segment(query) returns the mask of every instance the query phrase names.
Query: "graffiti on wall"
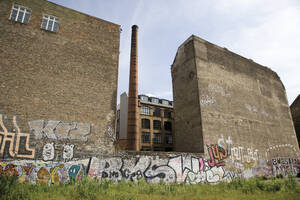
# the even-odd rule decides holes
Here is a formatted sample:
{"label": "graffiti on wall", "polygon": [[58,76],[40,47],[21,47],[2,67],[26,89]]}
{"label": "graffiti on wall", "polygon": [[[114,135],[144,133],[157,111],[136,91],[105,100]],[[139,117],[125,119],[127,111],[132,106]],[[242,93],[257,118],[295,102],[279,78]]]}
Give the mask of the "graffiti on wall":
{"label": "graffiti on wall", "polygon": [[57,184],[62,183],[66,183],[70,181],[81,181],[86,174],[86,167],[88,163],[88,159],[74,162],[56,163],[47,164],[40,162],[31,162],[27,160],[22,161],[5,163],[6,162],[0,162],[0,173],[3,172],[7,176],[16,175],[21,183],[25,182],[36,183]]}
{"label": "graffiti on wall", "polygon": [[[223,181],[230,182],[234,177],[249,178],[255,176],[268,176],[281,174],[285,176],[291,173],[296,176],[300,171],[300,161],[296,158],[273,158],[272,163],[259,157],[259,153],[257,149],[238,146],[234,146],[230,136],[224,137],[222,134],[218,139],[216,144],[206,141],[207,153],[207,157],[188,155],[172,155],[168,157],[150,156],[143,155],[100,158],[93,157],[89,160],[81,161],[70,161],[73,159],[75,146],[69,143],[59,144],[55,144],[56,141],[49,141],[44,144],[42,151],[42,157],[43,161],[30,162],[29,160],[17,160],[5,162],[0,162],[0,173],[2,172],[6,175],[18,175],[20,182],[43,183],[54,184],[61,183],[65,183],[71,180],[75,180],[80,181],[85,174],[89,176],[101,180],[109,179],[116,182],[122,179],[129,181],[136,181],[143,179],[149,183],[158,183],[162,181],[166,183],[184,183],[188,184],[209,183],[217,183]],[[13,123],[17,133],[8,133],[4,125],[3,120],[0,120],[0,124],[3,130],[1,133],[1,140],[5,141],[12,138],[4,139],[3,135],[19,134],[21,132],[14,117]],[[4,143],[8,152],[12,153],[16,157],[18,151],[6,143]],[[54,162],[57,153],[55,152],[57,149],[61,150],[61,157],[60,162]],[[45,137],[50,138],[46,135],[50,132],[46,125],[40,133]],[[32,152],[29,146],[25,147],[27,151]],[[28,140],[30,134],[25,134]],[[2,141],[1,148],[4,145]]]}
{"label": "graffiti on wall", "polygon": [[273,175],[276,176],[280,174],[284,176],[289,176],[287,175],[291,174],[295,176],[299,174],[300,172],[300,159],[296,158],[273,158],[272,161],[272,165]]}
{"label": "graffiti on wall", "polygon": [[207,95],[201,95],[200,100],[200,105],[203,106],[207,106],[216,104],[216,100],[215,97],[211,97]]}
{"label": "graffiti on wall", "polygon": [[63,158],[65,161],[69,161],[72,160],[73,156],[74,145],[72,144],[64,144],[63,147]]}
{"label": "graffiti on wall", "polygon": [[8,154],[11,158],[21,158],[34,159],[35,155],[35,149],[30,147],[29,145],[30,135],[29,133],[22,133],[18,125],[17,124],[16,116],[13,116],[13,121],[14,131],[16,132],[9,132],[4,124],[3,116],[4,115],[0,114],[0,126],[2,130],[0,130],[0,137],[1,141],[0,146],[0,153],[3,157],[7,156],[4,154]]}
{"label": "graffiti on wall", "polygon": [[45,120],[42,119],[38,120],[29,121],[28,124],[30,128],[30,132],[31,130],[35,136],[35,139],[39,139],[46,138],[54,140],[66,141],[67,140],[72,141],[87,142],[89,135],[91,132],[91,125],[88,123],[79,123],[75,122],[67,123],[60,121],[54,120],[50,120],[46,123],[45,124]]}
{"label": "graffiti on wall", "polygon": [[205,183],[216,183],[222,181],[230,181],[235,175],[227,171],[223,167],[215,165],[211,166],[208,161],[201,157],[192,157],[194,156],[184,157],[182,155],[179,155],[164,159],[148,156],[142,156],[137,158],[125,159],[118,157],[103,159],[93,158],[88,175],[101,180],[104,179],[109,179],[114,181],[118,181],[122,179],[133,181],[143,179],[149,183],[158,183],[162,181],[166,183],[186,183],[190,184]]}
{"label": "graffiti on wall", "polygon": [[[42,159],[45,161],[53,161],[55,157],[55,149],[58,149],[56,148],[54,142],[47,142],[43,147],[42,155]],[[70,161],[73,159],[74,153],[74,149],[75,145],[73,144],[64,144],[61,146],[62,150],[62,154],[63,155],[59,155],[61,159],[61,156],[65,162]]]}
{"label": "graffiti on wall", "polygon": [[128,159],[124,159],[120,157],[116,157],[104,159],[93,158],[90,167],[89,176],[97,178],[101,180],[104,179],[110,179],[114,181],[118,181],[122,179],[134,181],[141,179],[143,179],[150,183],[158,183],[161,181],[168,183],[186,183],[190,184],[205,183],[216,183],[222,181],[231,181],[237,174],[226,170],[224,160],[230,155],[231,143],[230,137],[225,141],[226,147],[223,145],[211,144],[208,140],[207,147],[209,154],[209,159],[205,159],[202,157],[176,155],[163,159],[158,157],[148,156],[144,156]]}
{"label": "graffiti on wall", "polygon": [[295,155],[299,156],[299,151],[297,151],[296,147],[291,144],[276,144],[278,145],[273,145],[269,147],[266,151],[266,157],[269,157],[269,154],[272,154],[272,152],[281,151],[286,149],[290,149],[289,150],[294,152],[295,154]]}
{"label": "graffiti on wall", "polygon": [[55,153],[54,143],[53,142],[51,143],[47,143],[43,146],[43,150],[42,154],[44,162],[45,161],[49,161],[54,159]]}

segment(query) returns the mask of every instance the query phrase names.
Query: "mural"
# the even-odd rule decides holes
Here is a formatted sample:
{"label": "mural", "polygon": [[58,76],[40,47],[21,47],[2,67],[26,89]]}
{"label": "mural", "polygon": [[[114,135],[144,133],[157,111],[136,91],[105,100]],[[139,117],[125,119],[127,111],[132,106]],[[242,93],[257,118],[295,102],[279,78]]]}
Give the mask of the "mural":
{"label": "mural", "polygon": [[[22,133],[17,123],[15,115],[13,118],[12,124],[14,128],[13,132],[9,132],[4,124],[3,115],[0,114],[0,153],[6,160],[0,162],[0,172],[8,176],[14,175],[18,176],[20,182],[40,183],[51,184],[66,183],[70,181],[81,181],[84,176],[88,176],[100,180],[108,179],[117,182],[124,178],[127,181],[136,181],[143,179],[149,183],[158,183],[162,181],[166,183],[184,183],[188,184],[211,183],[217,183],[223,181],[230,182],[234,177],[249,178],[255,176],[276,176],[280,174],[286,176],[289,174],[297,175],[300,171],[300,162],[298,158],[274,158],[269,161],[261,157],[258,150],[251,148],[238,145],[234,147],[230,135],[226,138],[221,134],[216,143],[206,142],[207,153],[206,157],[201,156],[177,154],[160,157],[159,156],[137,155],[122,155],[115,157],[105,157],[99,158],[93,157],[89,159],[79,160],[74,155],[74,151],[76,147],[72,142],[87,142],[91,129],[90,124],[72,122],[66,123],[59,121],[49,120],[46,124],[44,120],[36,120],[28,122],[30,129],[34,135],[35,139],[44,141],[40,150],[41,160],[28,160],[35,159],[35,149],[30,147],[30,133]],[[272,146],[266,150],[265,154],[281,148],[288,148],[297,151],[292,145],[285,144]],[[114,141],[115,137],[113,130],[108,124],[106,128],[106,135]],[[214,87],[214,89],[223,92],[220,88]]]}
{"label": "mural", "polygon": [[256,167],[252,165],[246,166],[242,170],[226,164],[214,157],[214,153],[211,153],[212,157],[208,159],[201,157],[178,155],[171,156],[167,158],[161,158],[157,156],[133,156],[124,158],[118,157],[98,158],[94,157],[90,159],[66,162],[44,162],[40,161],[34,162],[30,162],[30,160],[0,162],[0,173],[2,172],[7,176],[18,175],[20,182],[43,183],[51,184],[66,183],[71,180],[76,181],[80,181],[83,177],[87,175],[98,180],[112,180],[116,183],[122,179],[128,181],[136,181],[143,179],[149,183],[158,183],[162,181],[166,183],[184,183],[188,184],[211,183],[217,183],[223,181],[229,182],[234,178],[238,177],[245,178],[249,178],[255,176],[267,176],[283,174],[284,176],[290,174],[297,175],[300,171],[300,163],[298,158],[276,158],[272,159],[272,167],[266,166]]}
{"label": "mural", "polygon": [[89,159],[85,159],[87,160],[82,160],[74,162],[56,163],[34,162],[29,160],[5,162],[0,162],[0,173],[3,172],[7,176],[15,175],[18,176],[18,180],[22,183],[24,182],[37,183],[53,184],[66,183],[70,181],[81,181],[84,176],[86,176],[86,166],[88,165]]}

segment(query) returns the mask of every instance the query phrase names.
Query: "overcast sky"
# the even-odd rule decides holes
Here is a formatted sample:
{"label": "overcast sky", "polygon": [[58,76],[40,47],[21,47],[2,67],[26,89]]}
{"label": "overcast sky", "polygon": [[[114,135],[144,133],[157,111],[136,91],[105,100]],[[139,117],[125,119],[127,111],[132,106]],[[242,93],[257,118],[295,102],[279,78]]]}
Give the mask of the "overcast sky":
{"label": "overcast sky", "polygon": [[53,2],[120,25],[122,29],[121,38],[119,64],[118,98],[121,93],[128,90],[130,47],[131,26],[136,23],[139,27],[139,94],[150,94],[158,97],[172,100],[172,85],[170,67],[176,54],[177,49],[189,36],[193,34],[252,60],[277,72],[285,86],[289,103],[290,105],[300,92],[300,0],[295,0],[50,0]]}

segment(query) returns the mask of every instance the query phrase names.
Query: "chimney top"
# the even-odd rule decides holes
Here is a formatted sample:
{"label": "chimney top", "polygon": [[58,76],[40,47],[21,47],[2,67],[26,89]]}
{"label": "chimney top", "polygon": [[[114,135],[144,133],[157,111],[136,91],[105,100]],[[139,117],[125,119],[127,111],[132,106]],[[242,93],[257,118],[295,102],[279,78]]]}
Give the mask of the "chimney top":
{"label": "chimney top", "polygon": [[138,26],[137,25],[133,25],[132,28],[133,29],[138,29]]}

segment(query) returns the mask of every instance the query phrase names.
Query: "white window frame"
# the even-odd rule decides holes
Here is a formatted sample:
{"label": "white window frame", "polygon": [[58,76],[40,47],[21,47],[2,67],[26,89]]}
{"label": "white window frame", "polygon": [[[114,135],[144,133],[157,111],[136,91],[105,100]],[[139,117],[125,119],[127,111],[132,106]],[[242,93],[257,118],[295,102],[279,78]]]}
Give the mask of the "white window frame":
{"label": "white window frame", "polygon": [[141,114],[146,115],[150,115],[150,108],[147,106],[142,106],[141,109]]}
{"label": "white window frame", "polygon": [[159,103],[159,99],[157,98],[152,98],[151,102],[153,103],[157,103],[158,104]]}
{"label": "white window frame", "polygon": [[[17,4],[14,4],[12,7],[11,13],[9,19],[9,20],[21,23],[26,24],[28,23],[31,15],[31,9],[25,7]],[[24,9],[24,13],[22,19],[22,21],[20,22],[19,20],[18,22],[18,18],[20,13],[22,7]],[[15,19],[10,18],[12,17],[13,10],[17,11],[17,14]],[[27,14],[29,14],[29,18],[27,23],[24,23],[26,13]],[[17,7],[19,8],[15,8],[15,6]]]}
{"label": "white window frame", "polygon": [[[41,25],[41,29],[48,31],[54,32],[58,32],[58,27],[56,31],[54,31],[54,29],[55,21],[59,26],[59,18],[51,15],[45,14],[43,14],[43,17]],[[49,22],[50,21],[54,22],[52,24],[51,30],[48,30]],[[47,21],[46,27],[44,29],[43,26],[43,20],[46,19]],[[52,17],[54,19],[49,19]]]}
{"label": "white window frame", "polygon": [[144,101],[148,101],[148,97],[146,96],[141,96],[141,100]]}
{"label": "white window frame", "polygon": [[162,100],[162,104],[165,105],[169,105],[169,101],[166,100]]}

